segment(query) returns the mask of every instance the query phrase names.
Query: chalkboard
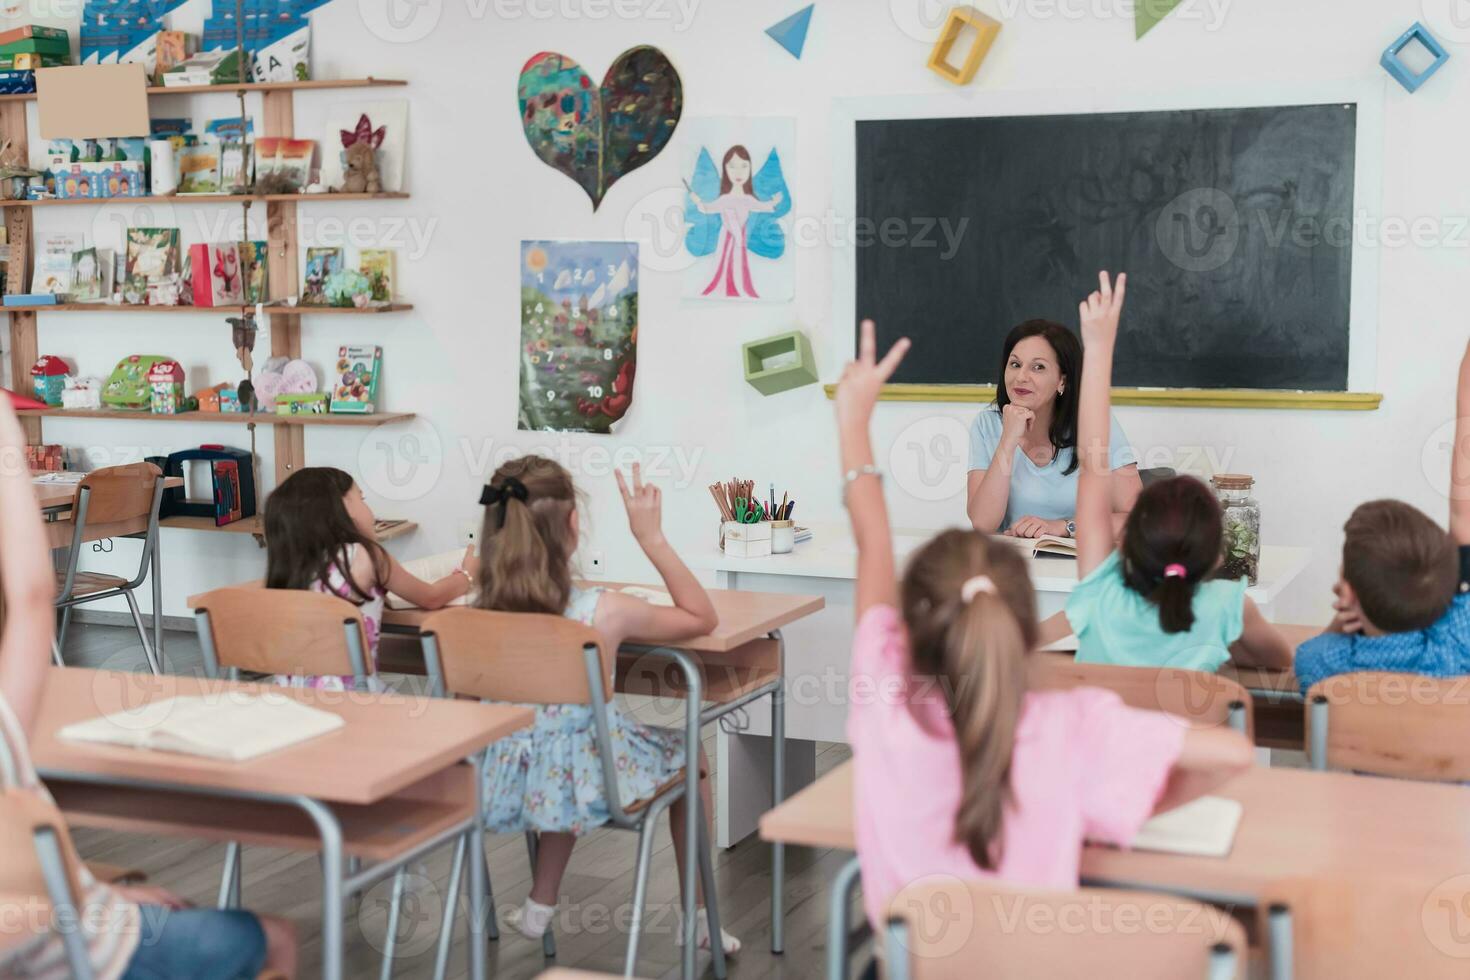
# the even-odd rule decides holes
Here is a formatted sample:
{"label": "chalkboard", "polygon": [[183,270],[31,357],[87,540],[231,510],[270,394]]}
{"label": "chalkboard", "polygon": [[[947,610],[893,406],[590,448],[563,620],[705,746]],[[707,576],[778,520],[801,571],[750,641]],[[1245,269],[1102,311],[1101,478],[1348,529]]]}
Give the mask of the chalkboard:
{"label": "chalkboard", "polygon": [[1115,385],[1190,388],[1347,390],[1357,106],[1338,104],[1063,115],[859,120],[855,132],[855,256],[857,316],[876,320],[882,346],[904,334],[916,341],[893,382],[929,384],[995,384],[1005,334],[1023,320],[1045,317],[1077,328],[1077,304],[1095,285],[1099,268],[1129,273],[1127,306],[1116,352]]}

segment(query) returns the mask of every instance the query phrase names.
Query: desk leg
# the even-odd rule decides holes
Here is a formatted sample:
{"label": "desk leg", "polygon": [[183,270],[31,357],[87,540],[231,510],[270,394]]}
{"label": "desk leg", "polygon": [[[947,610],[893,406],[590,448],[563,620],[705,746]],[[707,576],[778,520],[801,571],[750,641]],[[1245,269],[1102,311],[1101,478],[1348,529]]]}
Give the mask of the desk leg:
{"label": "desk leg", "polygon": [[324,980],[341,980],[343,968],[343,910],[344,865],[342,832],[339,821],[327,806],[311,798],[299,797],[295,801],[316,823],[322,842],[323,895],[322,900],[322,962],[321,975]]}
{"label": "desk leg", "polygon": [[[778,644],[778,660],[782,682],[771,695],[771,794],[774,807],[785,800],[784,784],[785,752],[785,684],[784,640],[779,629],[769,634]],[[771,844],[772,878],[771,907],[771,950],[775,955],[784,952],[784,844],[778,841]]]}
{"label": "desk leg", "polygon": [[[773,736],[729,734],[722,728],[717,731],[716,786],[716,844],[722,848],[729,848],[756,831],[759,817],[774,806],[771,793],[775,781]],[[783,742],[782,790],[787,798],[815,780],[816,741],[786,737]]]}
{"label": "desk leg", "polygon": [[468,860],[470,879],[470,893],[468,933],[470,972],[471,980],[484,980],[487,957],[485,933],[488,911],[486,907],[487,875],[484,846],[484,751],[476,758],[475,775],[476,816],[471,825]]}

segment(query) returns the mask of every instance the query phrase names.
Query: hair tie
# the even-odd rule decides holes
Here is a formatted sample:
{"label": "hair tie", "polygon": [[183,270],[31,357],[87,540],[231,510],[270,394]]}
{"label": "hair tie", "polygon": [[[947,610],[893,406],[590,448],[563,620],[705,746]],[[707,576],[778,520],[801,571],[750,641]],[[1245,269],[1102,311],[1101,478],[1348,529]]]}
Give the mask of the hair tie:
{"label": "hair tie", "polygon": [[1163,574],[1164,579],[1178,578],[1182,579],[1187,577],[1188,572],[1185,566],[1179,563],[1171,563],[1165,567]]}
{"label": "hair tie", "polygon": [[986,575],[977,575],[967,580],[961,587],[960,594],[963,602],[967,604],[973,601],[976,595],[981,593],[996,594],[996,587],[992,579]]}
{"label": "hair tie", "polygon": [[505,505],[513,498],[525,503],[529,498],[529,491],[521,481],[514,477],[505,477],[499,486],[488,484],[483,488],[479,501],[481,505],[501,505],[498,528],[504,526],[506,509]]}

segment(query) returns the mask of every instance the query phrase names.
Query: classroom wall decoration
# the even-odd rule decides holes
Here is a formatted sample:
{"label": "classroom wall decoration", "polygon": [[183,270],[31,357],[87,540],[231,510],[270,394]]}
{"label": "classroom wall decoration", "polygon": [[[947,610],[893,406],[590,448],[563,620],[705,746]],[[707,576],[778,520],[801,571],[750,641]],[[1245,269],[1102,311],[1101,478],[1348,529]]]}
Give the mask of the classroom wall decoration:
{"label": "classroom wall decoration", "polygon": [[689,120],[690,138],[685,141],[685,249],[691,262],[684,272],[682,294],[685,299],[784,302],[793,299],[795,274],[786,218],[793,206],[786,173],[794,166],[795,120],[788,118],[709,117]]}
{"label": "classroom wall decoration", "polygon": [[638,314],[638,247],[636,243],[523,241],[521,249],[521,324],[519,429],[529,430],[571,431],[609,433],[631,406],[635,373]]}
{"label": "classroom wall decoration", "polygon": [[577,182],[592,201],[594,212],[615,182],[655,158],[671,138],[682,112],[682,84],[678,73],[664,53],[651,46],[638,46],[622,53],[610,66],[600,86],[596,86],[582,68],[566,55],[541,51],[526,63],[519,78],[518,93],[523,130],[532,149],[543,162]]}
{"label": "classroom wall decoration", "polygon": [[1182,0],[1136,0],[1134,10],[1136,39],[1140,39],[1177,8]]}
{"label": "classroom wall decoration", "polygon": [[801,59],[815,3],[807,6],[777,23],[766,30],[767,34],[795,58]]}

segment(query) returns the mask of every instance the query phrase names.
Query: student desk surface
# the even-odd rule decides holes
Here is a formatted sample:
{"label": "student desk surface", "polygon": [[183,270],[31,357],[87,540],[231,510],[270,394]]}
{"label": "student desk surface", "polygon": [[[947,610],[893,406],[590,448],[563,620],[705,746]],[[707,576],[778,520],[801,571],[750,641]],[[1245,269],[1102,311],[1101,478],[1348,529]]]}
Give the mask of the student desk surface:
{"label": "student desk surface", "polygon": [[[1210,794],[1240,800],[1245,809],[1230,855],[1221,859],[1122,850],[1089,844],[1085,849],[1080,872],[1086,881],[1147,889],[1176,889],[1214,901],[1252,904],[1277,878],[1326,874],[1424,876],[1436,881],[1470,871],[1470,788],[1453,785],[1384,779],[1342,773],[1256,767]],[[853,850],[853,768],[846,762],[765,815],[760,821],[761,837],[790,844]]]}
{"label": "student desk surface", "polygon": [[[70,546],[73,530],[70,511],[77,485],[65,483],[38,483],[33,480],[32,484],[37,500],[38,506],[46,520],[46,530],[49,544],[53,549]],[[87,535],[88,541],[141,533],[147,529],[147,519],[141,517],[135,520],[100,526],[90,529]],[[165,477],[164,488],[184,487],[184,480],[179,477]]]}
{"label": "student desk surface", "polygon": [[[467,757],[532,721],[531,709],[466,701],[310,691],[184,677],[51,667],[30,746],[34,763],[70,824],[129,832],[181,836],[319,851],[323,857],[323,977],[341,977],[343,899],[384,873],[464,833],[483,838],[475,801],[474,768],[459,764]],[[58,730],[71,723],[121,711],[142,712],[148,704],[176,695],[226,696],[237,691],[278,694],[342,716],[346,725],[327,734],[243,763],[60,739]],[[365,858],[375,866],[352,878],[344,874],[344,853]]]}

